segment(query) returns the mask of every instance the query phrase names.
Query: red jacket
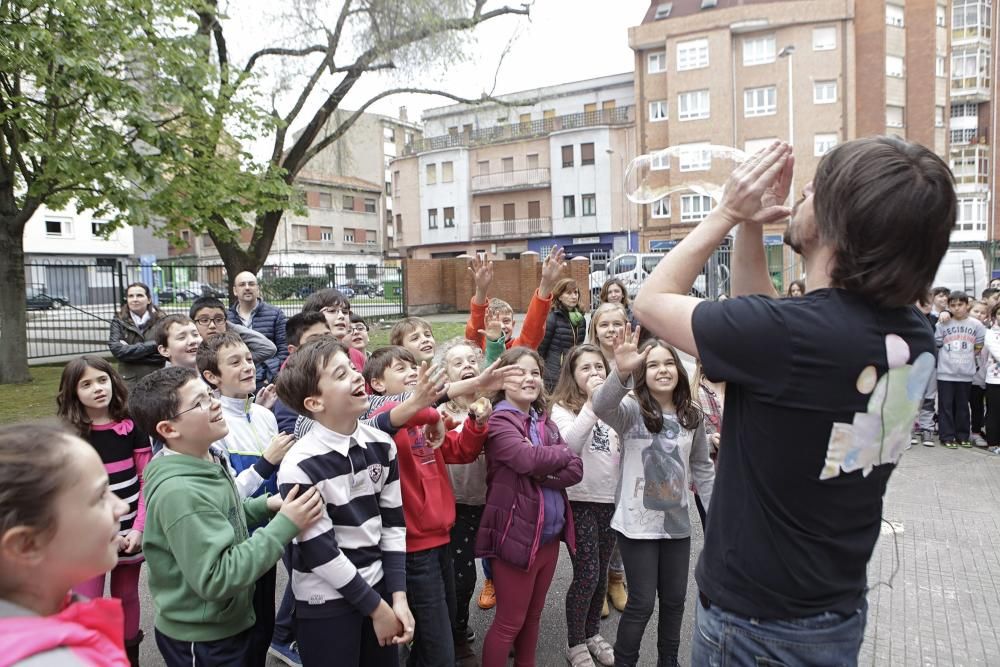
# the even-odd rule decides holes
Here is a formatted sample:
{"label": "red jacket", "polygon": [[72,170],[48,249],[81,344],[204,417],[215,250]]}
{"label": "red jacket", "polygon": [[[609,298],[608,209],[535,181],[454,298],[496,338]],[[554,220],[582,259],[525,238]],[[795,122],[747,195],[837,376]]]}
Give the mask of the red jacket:
{"label": "red jacket", "polygon": [[123,646],[124,618],[120,600],[109,598],[100,598],[91,600],[72,602],[58,613],[47,617],[29,616],[0,618],[0,666],[14,665],[33,656],[39,657],[60,648],[69,650],[80,662],[97,667],[128,667],[128,662]]}
{"label": "red jacket", "polygon": [[[507,349],[517,346],[522,346],[537,350],[544,336],[546,322],[552,302],[551,294],[547,299],[543,299],[536,288],[529,305],[522,327],[520,336],[506,341]],[[485,349],[485,337],[478,332],[485,329],[485,315],[488,304],[477,304],[473,299],[470,303],[470,315],[466,325],[465,334],[466,339],[476,342],[481,349]]]}
{"label": "red jacket", "polygon": [[[466,464],[474,462],[481,452],[486,440],[486,428],[478,426],[472,418],[467,418],[461,432],[447,431],[443,445],[435,450],[425,443],[422,426],[439,422],[441,417],[435,408],[425,408],[396,433],[397,458],[406,526],[406,552],[418,552],[448,544],[450,540],[450,531],[456,520],[455,498],[446,464]],[[399,403],[386,403],[377,412],[390,410]]]}

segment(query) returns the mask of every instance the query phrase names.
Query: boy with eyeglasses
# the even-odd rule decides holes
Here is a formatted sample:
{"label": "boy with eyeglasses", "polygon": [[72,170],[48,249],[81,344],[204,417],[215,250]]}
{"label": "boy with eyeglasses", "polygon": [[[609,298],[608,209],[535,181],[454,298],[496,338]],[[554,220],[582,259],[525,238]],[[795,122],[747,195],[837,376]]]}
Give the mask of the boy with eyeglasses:
{"label": "boy with eyeglasses", "polygon": [[325,288],[317,291],[310,295],[303,305],[302,312],[322,312],[326,317],[332,334],[348,348],[349,359],[352,365],[359,373],[363,372],[366,361],[366,355],[361,351],[348,344],[351,331],[351,304],[344,294],[335,288]]}
{"label": "boy with eyeglasses", "polygon": [[200,297],[193,302],[189,311],[189,315],[196,325],[203,340],[208,340],[213,337],[231,331],[239,335],[252,353],[254,363],[259,367],[277,355],[277,349],[274,343],[262,334],[243,325],[227,321],[226,309],[223,303],[215,297]]}
{"label": "boy with eyeglasses", "polygon": [[349,347],[360,351],[365,356],[366,360],[372,355],[367,350],[369,342],[369,327],[364,319],[358,315],[352,313],[350,317],[350,334],[348,338],[345,342],[349,342]]}
{"label": "boy with eyeglasses", "polygon": [[[313,488],[300,494],[297,486],[287,490],[284,504],[278,495],[244,499],[237,491],[225,454],[212,445],[230,433],[219,401],[211,397],[208,387],[191,368],[167,367],[142,378],[130,396],[129,412],[136,423],[166,443],[143,472],[147,519],[143,538],[149,586],[155,604],[155,641],[167,665],[248,665],[248,646],[256,619],[252,602],[255,582],[278,561],[286,545],[301,531],[315,524],[326,511],[322,496]],[[250,537],[248,529],[270,519]]]}

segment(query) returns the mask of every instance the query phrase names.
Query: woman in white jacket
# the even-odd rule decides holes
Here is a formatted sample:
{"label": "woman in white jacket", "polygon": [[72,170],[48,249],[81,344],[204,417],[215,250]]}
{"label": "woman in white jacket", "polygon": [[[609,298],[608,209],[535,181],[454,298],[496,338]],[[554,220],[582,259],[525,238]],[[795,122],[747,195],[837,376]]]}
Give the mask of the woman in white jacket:
{"label": "woman in white jacket", "polygon": [[986,415],[985,422],[987,443],[990,451],[995,454],[1000,454],[1000,324],[997,319],[1000,314],[1000,304],[992,308],[990,312],[990,320],[994,323],[985,336],[985,351]]}
{"label": "woman in white jacket", "polygon": [[615,507],[615,490],[618,483],[620,450],[618,434],[594,414],[590,401],[591,396],[607,377],[609,365],[598,346],[588,344],[573,347],[566,355],[552,399],[552,417],[569,447],[582,458],[584,471],[582,482],[567,489],[576,528],[576,553],[573,559],[574,577],[567,592],[566,611],[568,638],[567,659],[573,667],[593,667],[595,659],[599,665],[614,665],[613,647],[598,632],[608,584],[607,571],[615,541],[611,520]]}

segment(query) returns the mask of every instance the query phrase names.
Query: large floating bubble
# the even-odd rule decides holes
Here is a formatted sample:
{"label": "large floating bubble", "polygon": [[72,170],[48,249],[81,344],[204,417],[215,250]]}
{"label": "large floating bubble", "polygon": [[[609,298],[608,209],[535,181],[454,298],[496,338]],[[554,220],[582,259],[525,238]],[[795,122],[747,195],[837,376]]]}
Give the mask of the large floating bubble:
{"label": "large floating bubble", "polygon": [[625,195],[631,202],[639,204],[651,204],[675,192],[690,192],[710,196],[716,204],[720,200],[723,186],[730,173],[751,155],[737,148],[719,145],[702,144],[697,146],[687,145],[672,146],[634,158],[625,171]]}

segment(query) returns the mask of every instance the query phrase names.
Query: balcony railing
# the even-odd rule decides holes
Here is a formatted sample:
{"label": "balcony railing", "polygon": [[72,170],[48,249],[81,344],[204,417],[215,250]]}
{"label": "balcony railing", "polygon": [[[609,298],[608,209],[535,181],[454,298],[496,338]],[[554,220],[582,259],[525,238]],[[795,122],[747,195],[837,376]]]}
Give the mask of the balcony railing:
{"label": "balcony railing", "polygon": [[481,240],[507,238],[519,238],[551,235],[552,226],[550,217],[510,220],[502,220],[472,223],[472,240]]}
{"label": "balcony railing", "polygon": [[989,181],[990,153],[987,145],[971,145],[951,150],[950,156],[951,166],[957,186],[987,186]]}
{"label": "balcony railing", "polygon": [[531,187],[542,187],[550,185],[550,172],[548,168],[531,169],[483,174],[473,176],[471,180],[471,191],[478,192],[510,190]]}
{"label": "balcony railing", "polygon": [[543,137],[555,131],[596,126],[629,124],[634,122],[634,105],[558,116],[525,122],[505,124],[474,130],[433,137],[425,137],[404,147],[404,156],[434,150],[459,147],[471,147],[498,143],[514,140]]}

